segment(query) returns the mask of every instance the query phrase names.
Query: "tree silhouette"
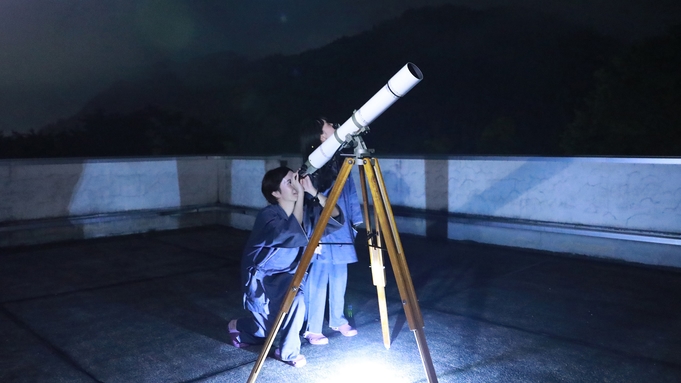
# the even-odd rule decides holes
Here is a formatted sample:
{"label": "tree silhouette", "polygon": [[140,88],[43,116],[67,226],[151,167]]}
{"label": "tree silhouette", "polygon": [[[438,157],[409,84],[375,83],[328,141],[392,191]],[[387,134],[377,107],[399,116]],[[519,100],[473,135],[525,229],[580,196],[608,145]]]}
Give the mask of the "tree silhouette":
{"label": "tree silhouette", "polygon": [[681,26],[677,26],[664,36],[648,40],[632,47],[627,53],[612,60],[610,64],[596,73],[597,88],[586,99],[585,106],[577,112],[575,120],[569,127],[563,137],[561,146],[569,154],[592,155],[634,155],[677,156],[681,155]]}
{"label": "tree silhouette", "polygon": [[24,134],[14,132],[10,137],[1,137],[0,156],[6,158],[77,157],[140,156],[163,155],[230,154],[234,149],[234,141],[219,123],[207,123],[191,117],[186,117],[180,112],[170,112],[151,106],[128,114],[110,114],[100,111],[82,116],[74,120],[63,120],[49,126],[42,132],[31,132]]}

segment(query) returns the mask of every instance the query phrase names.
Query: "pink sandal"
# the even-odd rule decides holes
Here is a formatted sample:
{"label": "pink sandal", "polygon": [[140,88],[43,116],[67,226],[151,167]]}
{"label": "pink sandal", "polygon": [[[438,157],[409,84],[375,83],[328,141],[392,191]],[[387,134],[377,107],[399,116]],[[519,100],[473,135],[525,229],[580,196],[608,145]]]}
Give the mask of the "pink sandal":
{"label": "pink sandal", "polygon": [[331,327],[332,330],[341,332],[342,335],[347,337],[351,337],[357,335],[358,331],[354,328],[348,324],[344,324],[344,325],[337,327]]}
{"label": "pink sandal", "polygon": [[237,326],[237,319],[233,319],[229,321],[228,325],[229,333],[232,345],[237,348],[245,348],[250,346],[250,344],[240,342],[240,333],[237,329],[236,324]]}
{"label": "pink sandal", "polygon": [[304,338],[307,339],[310,344],[315,345],[326,345],[329,343],[329,339],[322,334],[308,332],[304,334]]}

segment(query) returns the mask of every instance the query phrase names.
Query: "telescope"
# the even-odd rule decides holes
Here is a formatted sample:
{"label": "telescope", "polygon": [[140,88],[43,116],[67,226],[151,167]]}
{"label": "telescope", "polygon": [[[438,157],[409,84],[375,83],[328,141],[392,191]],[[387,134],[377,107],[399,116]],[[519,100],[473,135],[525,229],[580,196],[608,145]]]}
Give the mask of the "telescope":
{"label": "telescope", "polygon": [[313,173],[327,163],[341,146],[352,141],[353,137],[366,130],[371,123],[396,101],[412,89],[423,77],[422,73],[416,65],[409,62],[392,77],[381,90],[380,90],[359,109],[354,112],[348,120],[335,130],[333,137],[326,140],[314,151],[309,155],[308,159],[298,173],[303,176]]}
{"label": "telescope", "polygon": [[[302,254],[295,273],[281,305],[280,311],[275,319],[252,371],[248,383],[254,383],[259,372],[280,328],[293,303],[295,297],[302,285],[304,276],[312,260],[313,253],[320,243],[324,231],[354,165],[360,165],[359,172],[363,203],[363,217],[366,230],[371,263],[372,277],[377,290],[379,311],[385,348],[390,348],[390,336],[385,289],[386,278],[383,263],[383,251],[387,251],[392,265],[406,319],[409,324],[409,328],[415,335],[417,344],[429,383],[437,383],[437,379],[423,329],[424,324],[401,244],[378,160],[367,155],[368,151],[360,135],[368,131],[368,125],[396,101],[412,89],[423,77],[418,67],[412,63],[408,63],[388,81],[386,85],[339,127],[334,126],[334,136],[328,138],[315,150],[310,154],[304,166],[298,171],[301,177],[311,175],[333,158],[337,151],[350,143],[357,144],[355,148],[355,158],[345,159],[337,174],[336,179],[327,197],[326,203],[314,225],[314,229]],[[369,212],[367,182],[373,202],[375,228],[373,230]]]}

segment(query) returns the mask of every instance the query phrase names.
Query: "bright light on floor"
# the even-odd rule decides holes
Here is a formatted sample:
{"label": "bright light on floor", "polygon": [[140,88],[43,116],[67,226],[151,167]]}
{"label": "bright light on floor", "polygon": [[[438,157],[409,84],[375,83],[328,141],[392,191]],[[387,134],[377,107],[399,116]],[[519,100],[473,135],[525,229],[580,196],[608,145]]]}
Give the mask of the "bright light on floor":
{"label": "bright light on floor", "polygon": [[345,358],[341,363],[337,363],[335,368],[332,369],[329,374],[319,381],[326,383],[380,383],[384,382],[399,383],[408,383],[409,379],[402,374],[399,366],[391,365],[378,358],[373,360],[363,357],[361,358]]}

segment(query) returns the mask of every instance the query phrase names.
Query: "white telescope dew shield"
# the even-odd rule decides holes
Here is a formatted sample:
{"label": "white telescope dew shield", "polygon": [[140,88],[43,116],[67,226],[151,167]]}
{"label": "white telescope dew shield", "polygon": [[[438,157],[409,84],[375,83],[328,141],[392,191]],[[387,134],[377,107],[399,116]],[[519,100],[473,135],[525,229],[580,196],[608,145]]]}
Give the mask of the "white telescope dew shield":
{"label": "white telescope dew shield", "polygon": [[421,81],[423,77],[422,73],[418,67],[412,63],[408,63],[392,77],[382,89],[380,90],[348,119],[345,123],[335,130],[334,138],[329,138],[314,151],[310,155],[302,170],[306,174],[311,174],[328,162],[344,142],[354,135],[361,129],[367,126],[371,123],[397,100],[402,97]]}

